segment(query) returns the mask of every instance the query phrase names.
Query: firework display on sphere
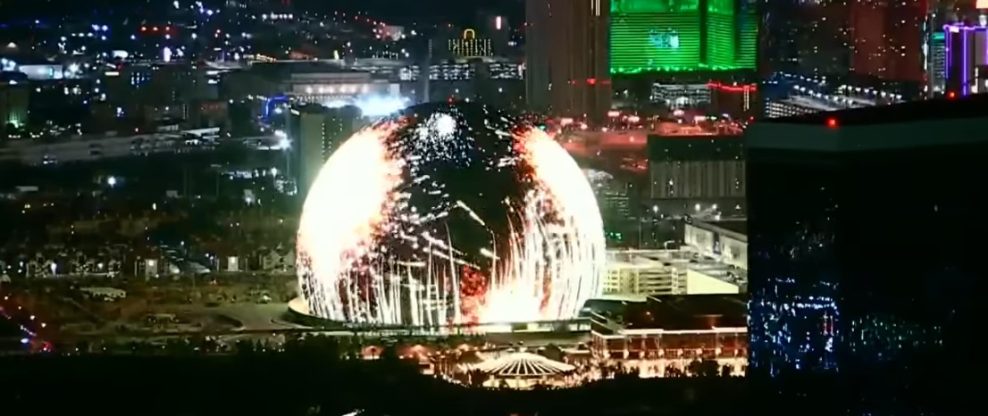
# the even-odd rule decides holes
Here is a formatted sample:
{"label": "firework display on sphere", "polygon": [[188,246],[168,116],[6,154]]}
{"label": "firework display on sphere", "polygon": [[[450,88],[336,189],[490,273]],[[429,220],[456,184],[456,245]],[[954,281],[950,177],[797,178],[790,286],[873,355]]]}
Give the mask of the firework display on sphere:
{"label": "firework display on sphere", "polygon": [[586,300],[599,292],[605,254],[602,221],[590,185],[572,158],[542,131],[485,106],[465,104],[429,104],[411,107],[399,115],[366,128],[343,143],[324,165],[306,199],[298,231],[297,264],[302,295],[312,315],[331,320],[378,325],[440,326],[445,325],[573,319]]}

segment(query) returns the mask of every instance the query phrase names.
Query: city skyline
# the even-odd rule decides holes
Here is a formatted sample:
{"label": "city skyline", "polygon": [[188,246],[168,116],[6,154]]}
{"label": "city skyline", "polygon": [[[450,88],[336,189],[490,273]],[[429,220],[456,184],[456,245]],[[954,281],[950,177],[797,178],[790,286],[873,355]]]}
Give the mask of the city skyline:
{"label": "city skyline", "polygon": [[976,337],[982,198],[988,56],[988,4],[971,0],[498,0],[458,1],[202,0],[85,2],[0,0],[0,369],[0,413],[244,414],[401,416],[413,414],[488,415],[965,415],[978,408],[968,374],[978,361]]}

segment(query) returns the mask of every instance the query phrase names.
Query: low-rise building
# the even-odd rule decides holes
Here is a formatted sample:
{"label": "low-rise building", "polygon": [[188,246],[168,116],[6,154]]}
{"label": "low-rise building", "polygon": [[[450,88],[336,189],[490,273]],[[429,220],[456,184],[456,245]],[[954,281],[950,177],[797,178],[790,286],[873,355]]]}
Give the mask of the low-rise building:
{"label": "low-rise building", "polygon": [[672,263],[687,261],[676,257],[677,253],[673,250],[612,250],[607,253],[607,272],[603,285],[603,291],[604,295],[625,294],[678,294],[684,292],[685,277],[686,271],[684,267],[678,267]]}
{"label": "low-rise building", "polygon": [[712,258],[721,262],[744,270],[748,269],[747,252],[747,221],[743,219],[732,219],[722,221],[708,222],[692,220],[687,223],[684,230],[684,242],[687,247],[704,256]]}
{"label": "low-rise building", "polygon": [[295,266],[295,250],[279,247],[261,250],[259,257],[261,270],[267,272],[274,272],[287,273],[294,272]]}
{"label": "low-rise building", "polygon": [[716,362],[718,374],[743,375],[747,365],[747,308],[745,299],[737,295],[698,295],[694,296],[652,296],[644,302],[630,303],[619,313],[593,313],[591,319],[591,353],[595,359],[620,365],[624,371],[635,373],[642,377],[664,377],[688,373],[696,362]]}
{"label": "low-rise building", "polygon": [[741,268],[702,254],[687,248],[683,250],[676,249],[664,250],[608,250],[607,272],[602,285],[603,295],[677,295],[700,294],[738,294],[746,291],[747,279],[745,268]]}

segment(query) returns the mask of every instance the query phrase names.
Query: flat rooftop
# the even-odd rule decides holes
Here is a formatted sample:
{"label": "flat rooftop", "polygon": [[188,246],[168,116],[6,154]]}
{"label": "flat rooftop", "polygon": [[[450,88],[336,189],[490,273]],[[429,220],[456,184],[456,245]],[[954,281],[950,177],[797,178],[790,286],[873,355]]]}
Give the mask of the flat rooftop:
{"label": "flat rooftop", "polygon": [[748,273],[744,270],[689,250],[677,250],[656,249],[652,250],[607,250],[607,270],[643,270],[669,268],[685,271],[692,270],[740,287],[744,292],[748,281]]}
{"label": "flat rooftop", "polygon": [[747,234],[747,219],[728,219],[730,220],[712,221],[702,221],[694,220],[691,224],[698,227],[706,229],[716,229],[718,228],[746,236]]}
{"label": "flat rooftop", "polygon": [[742,234],[747,235],[747,220],[726,220],[711,223],[714,225],[735,232]]}
{"label": "flat rooftop", "polygon": [[744,157],[742,136],[736,135],[669,136],[649,134],[647,140],[648,158],[650,162],[667,161],[718,160],[739,160]]}
{"label": "flat rooftop", "polygon": [[761,120],[753,124],[745,131],[744,138],[748,150],[785,150],[823,152],[847,152],[891,150],[950,145],[979,144],[988,143],[988,135],[983,134],[988,123],[988,94],[976,94],[967,97],[952,99],[940,99],[810,114],[781,118]]}

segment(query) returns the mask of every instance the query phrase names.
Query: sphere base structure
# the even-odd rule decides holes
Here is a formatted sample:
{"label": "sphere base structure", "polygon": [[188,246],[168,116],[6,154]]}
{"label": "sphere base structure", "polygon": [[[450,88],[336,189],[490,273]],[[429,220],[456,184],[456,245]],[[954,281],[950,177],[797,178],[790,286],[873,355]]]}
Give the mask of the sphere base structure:
{"label": "sphere base structure", "polygon": [[500,323],[478,324],[453,324],[441,326],[420,326],[382,325],[349,323],[325,319],[310,313],[307,304],[303,298],[299,297],[289,302],[287,314],[292,322],[311,327],[333,331],[350,331],[354,333],[369,333],[382,336],[443,336],[466,335],[499,334],[524,334],[575,333],[589,331],[589,320],[585,318],[578,318],[566,320]]}

